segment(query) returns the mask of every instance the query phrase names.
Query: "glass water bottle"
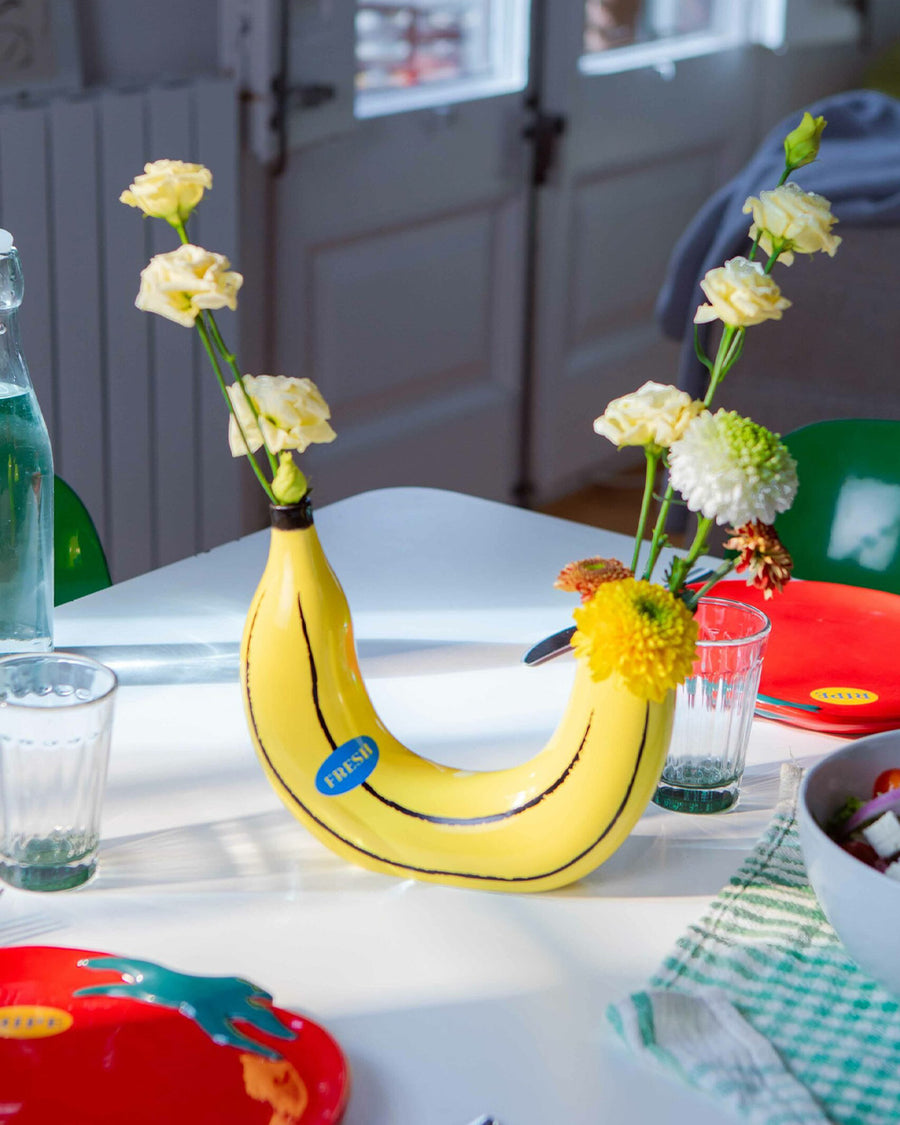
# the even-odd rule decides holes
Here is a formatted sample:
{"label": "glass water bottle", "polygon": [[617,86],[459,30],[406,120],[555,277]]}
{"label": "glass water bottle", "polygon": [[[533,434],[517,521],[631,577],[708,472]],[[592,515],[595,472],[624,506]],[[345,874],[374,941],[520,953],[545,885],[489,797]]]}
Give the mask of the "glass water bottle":
{"label": "glass water bottle", "polygon": [[23,274],[11,234],[0,229],[0,653],[46,651],[52,649],[53,575],[53,464],[48,432],[36,398],[21,348],[17,313],[23,297]]}

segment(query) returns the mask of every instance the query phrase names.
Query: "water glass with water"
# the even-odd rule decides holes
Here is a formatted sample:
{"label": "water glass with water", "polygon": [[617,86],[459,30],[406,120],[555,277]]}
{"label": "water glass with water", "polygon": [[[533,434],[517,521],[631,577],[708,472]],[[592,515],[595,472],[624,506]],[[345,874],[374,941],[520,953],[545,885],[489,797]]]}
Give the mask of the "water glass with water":
{"label": "water glass with water", "polygon": [[54,474],[49,436],[30,379],[21,344],[17,314],[23,298],[24,284],[21,265],[10,233],[0,229],[0,654],[18,652],[44,652],[52,650],[54,552],[53,529]]}
{"label": "water glass with water", "polygon": [[731,600],[709,597],[701,598],[696,615],[699,627],[698,655],[689,678],[677,690],[673,730],[670,746],[654,802],[673,811],[704,813],[725,811],[737,804],[761,672],[770,629],[770,621],[760,609]]}
{"label": "water glass with water", "polygon": [[75,887],[89,880],[96,870],[101,810],[105,788],[114,700],[117,684],[114,672],[89,658],[58,653],[13,655],[0,660],[0,879],[13,886],[34,891],[56,891]]}

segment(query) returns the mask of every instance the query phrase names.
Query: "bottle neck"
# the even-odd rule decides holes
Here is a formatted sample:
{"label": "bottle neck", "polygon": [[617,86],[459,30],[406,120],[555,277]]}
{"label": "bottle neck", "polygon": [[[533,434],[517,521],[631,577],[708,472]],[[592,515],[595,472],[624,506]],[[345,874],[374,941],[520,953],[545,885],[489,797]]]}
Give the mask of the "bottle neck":
{"label": "bottle neck", "polygon": [[313,510],[308,492],[297,504],[285,505],[270,505],[271,524],[273,528],[284,531],[305,530],[313,525]]}
{"label": "bottle neck", "polygon": [[10,384],[27,388],[32,386],[29,374],[22,351],[20,338],[17,308],[0,309],[0,383]]}

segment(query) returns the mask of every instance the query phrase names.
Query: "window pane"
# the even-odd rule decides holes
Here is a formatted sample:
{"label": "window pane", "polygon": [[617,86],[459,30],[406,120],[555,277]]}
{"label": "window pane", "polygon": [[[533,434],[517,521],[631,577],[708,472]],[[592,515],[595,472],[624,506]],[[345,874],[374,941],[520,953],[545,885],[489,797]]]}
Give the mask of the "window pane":
{"label": "window pane", "polygon": [[590,53],[712,30],[715,16],[715,0],[620,0],[585,0],[584,51]]}
{"label": "window pane", "polygon": [[356,32],[357,90],[370,91],[415,87],[431,83],[489,76],[494,70],[491,51],[492,18],[497,0],[418,0],[414,3],[394,3],[381,0],[360,0],[357,5]]}

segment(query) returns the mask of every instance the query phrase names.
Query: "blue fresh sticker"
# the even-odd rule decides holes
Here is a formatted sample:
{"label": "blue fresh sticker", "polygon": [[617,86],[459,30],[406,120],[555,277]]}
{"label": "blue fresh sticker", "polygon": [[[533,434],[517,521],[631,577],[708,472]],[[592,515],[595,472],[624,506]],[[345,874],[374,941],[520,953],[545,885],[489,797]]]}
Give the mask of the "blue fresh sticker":
{"label": "blue fresh sticker", "polygon": [[343,794],[361,784],[370,776],[378,762],[379,752],[376,742],[369,736],[359,736],[344,743],[331,753],[318,770],[316,777],[316,788],[322,794],[332,796]]}

